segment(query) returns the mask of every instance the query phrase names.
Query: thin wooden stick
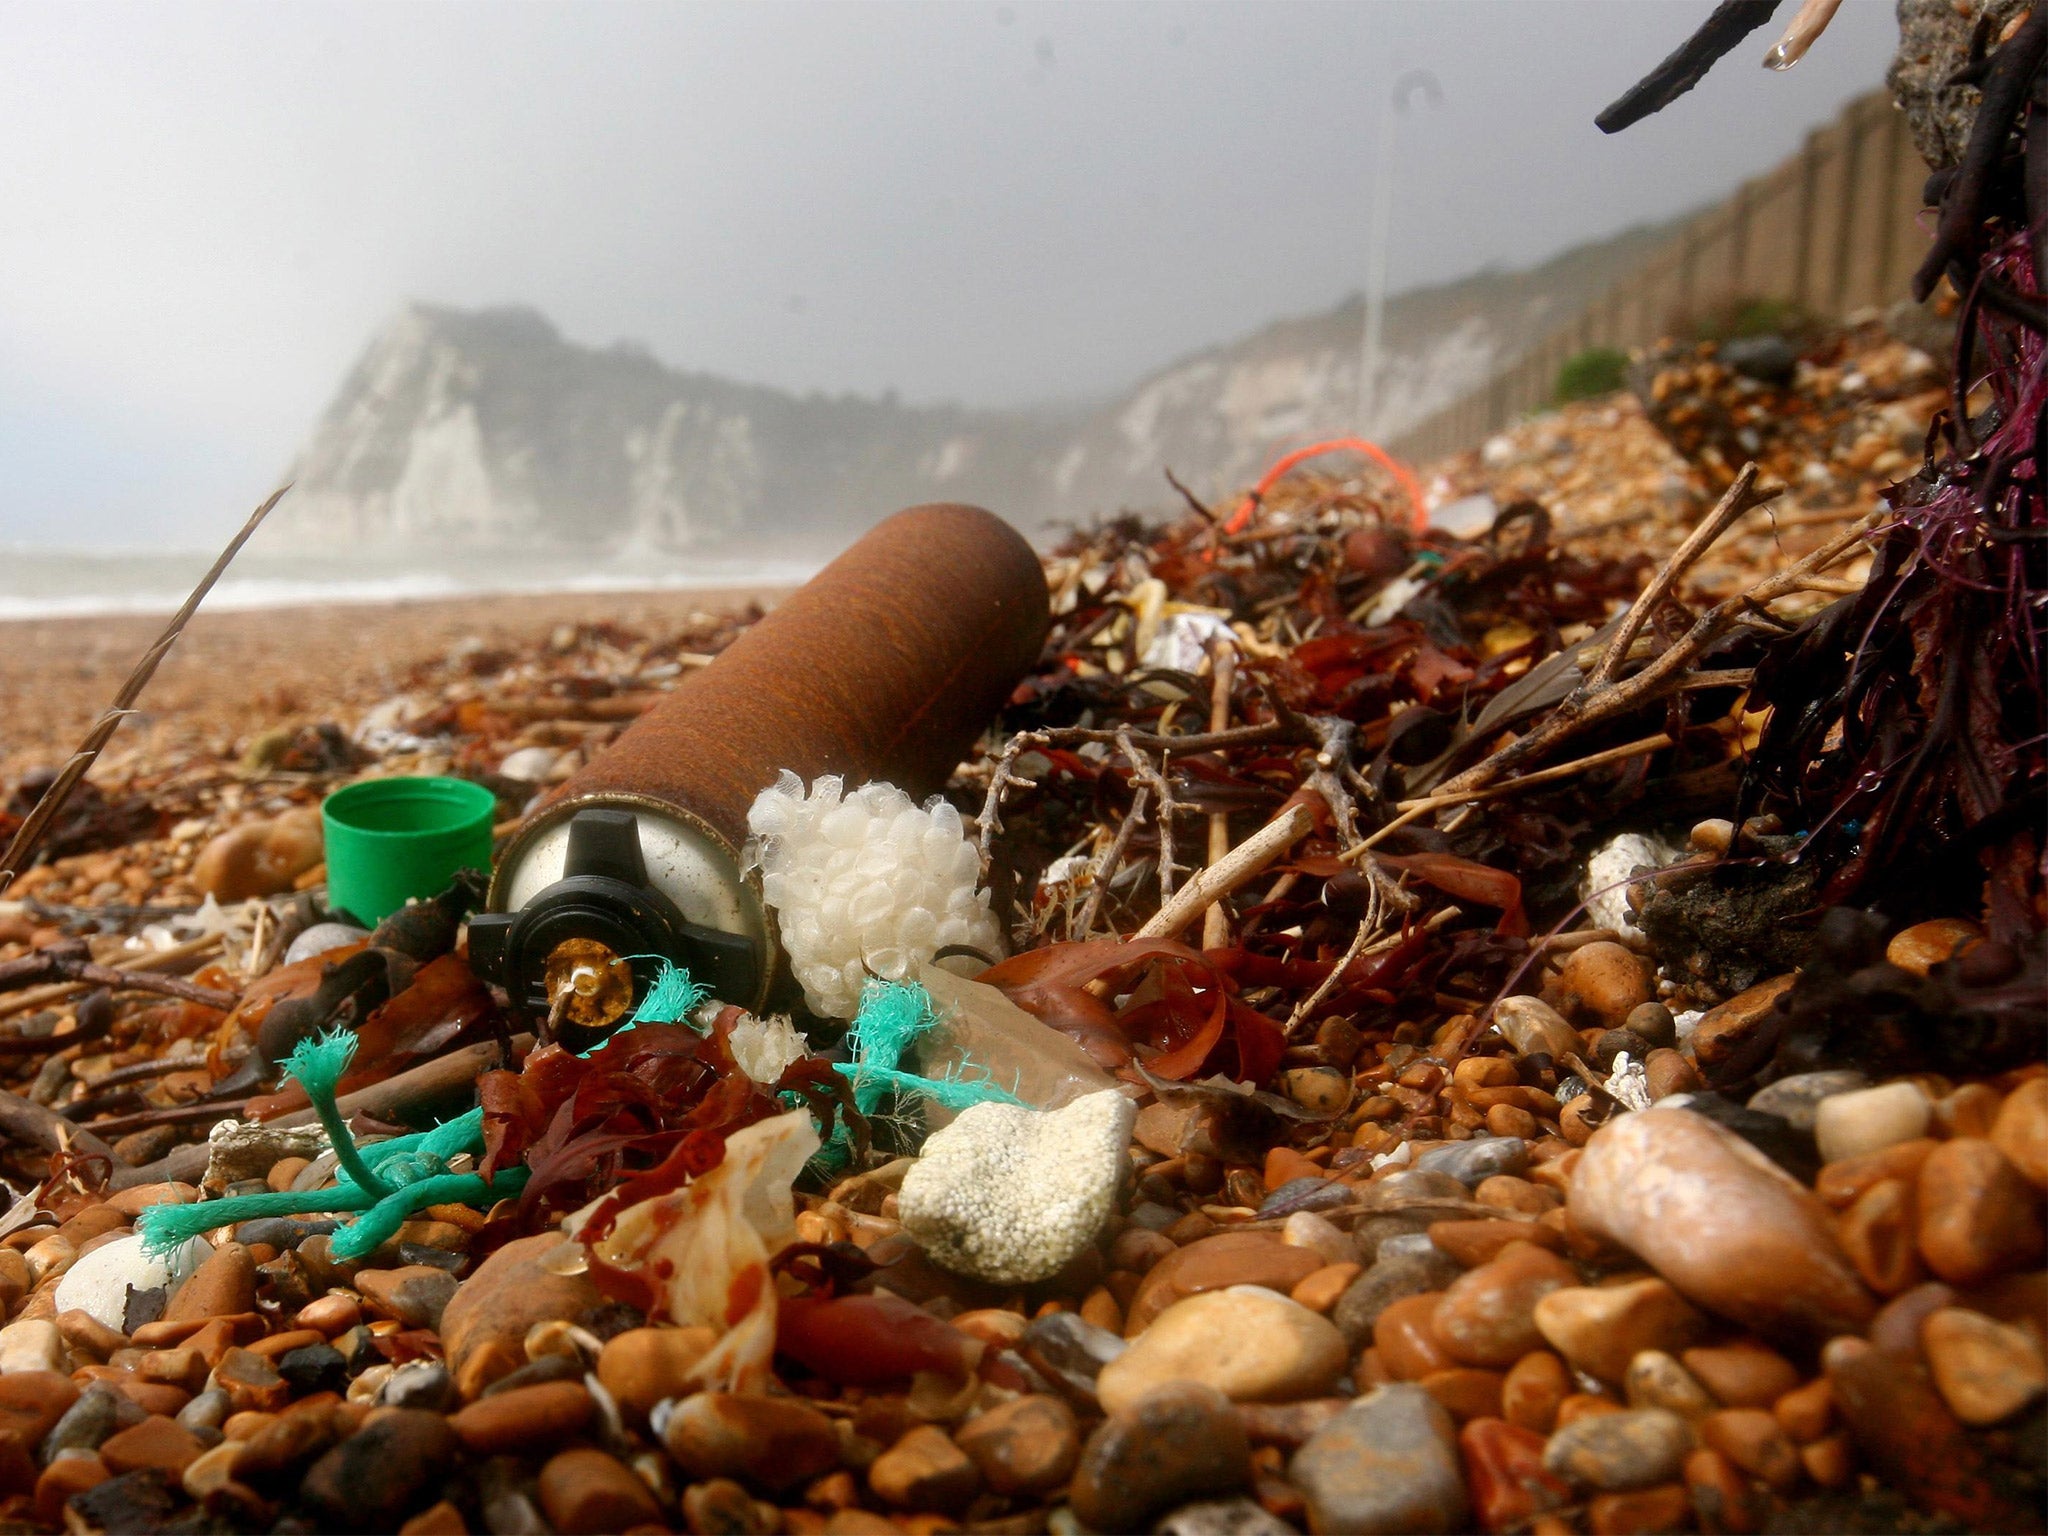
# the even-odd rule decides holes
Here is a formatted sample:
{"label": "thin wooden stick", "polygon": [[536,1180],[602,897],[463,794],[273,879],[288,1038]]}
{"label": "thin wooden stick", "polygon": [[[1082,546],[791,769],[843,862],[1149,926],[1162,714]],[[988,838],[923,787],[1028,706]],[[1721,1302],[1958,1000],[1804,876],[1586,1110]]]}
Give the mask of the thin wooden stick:
{"label": "thin wooden stick", "polygon": [[1134,781],[1150,787],[1157,801],[1155,818],[1160,848],[1158,879],[1162,904],[1171,903],[1176,869],[1175,852],[1174,817],[1178,809],[1172,798],[1171,787],[1164,773],[1132,745],[1126,732],[1118,732],[1118,745],[1132,768]]}
{"label": "thin wooden stick", "polygon": [[1396,802],[1398,810],[1430,809],[1497,798],[1532,786],[1569,777],[1590,769],[1670,747],[1673,743],[1668,735],[1662,732],[1545,769],[1519,776],[1513,780],[1466,792],[1441,794]]}
{"label": "thin wooden stick", "polygon": [[1338,855],[1348,861],[1361,856],[1396,831],[1434,810],[1505,796],[1532,785],[1559,780],[1594,767],[1671,746],[1671,739],[1661,733],[1501,783],[1460,792],[1446,793],[1397,802],[1398,815],[1374,831],[1358,845]]}
{"label": "thin wooden stick", "polygon": [[1217,862],[1198,872],[1158,913],[1138,930],[1138,937],[1175,937],[1215,901],[1227,896],[1277,861],[1310,831],[1315,820],[1307,805],[1296,802]]}
{"label": "thin wooden stick", "polygon": [[105,1141],[88,1129],[73,1124],[45,1107],[11,1093],[0,1092],[0,1134],[17,1141],[30,1143],[52,1153],[75,1151],[106,1158],[116,1173],[128,1168]]}
{"label": "thin wooden stick", "polygon": [[1791,566],[1718,605],[1696,619],[1686,634],[1630,677],[1593,688],[1581,686],[1528,731],[1444,784],[1441,793],[1455,793],[1483,787],[1517,764],[1598,723],[1629,712],[1666,694],[1692,686],[1685,669],[1698,657],[1761,606],[1800,589],[1811,577],[1829,567],[1865,538],[1880,514],[1872,514]]}
{"label": "thin wooden stick", "polygon": [[[122,957],[114,963],[113,969],[124,973],[145,968],[153,969],[210,955],[222,947],[221,934],[207,934],[160,951],[150,951]],[[93,989],[86,982],[64,981],[29,988],[0,998],[0,1018],[30,1011],[77,996]],[[120,985],[128,985],[125,976]]]}
{"label": "thin wooden stick", "polygon": [[[462,1087],[502,1064],[502,1050],[498,1042],[481,1042],[449,1053],[341,1098],[338,1105],[345,1118],[363,1115],[383,1121],[404,1121],[416,1108],[457,1096]],[[176,1149],[164,1158],[145,1167],[116,1173],[115,1188],[161,1181],[195,1182],[205,1170],[210,1153],[205,1141]],[[307,1108],[286,1113],[264,1123],[289,1128],[318,1122],[314,1109]],[[513,1035],[511,1042],[514,1053],[531,1048],[534,1042],[530,1034]]]}
{"label": "thin wooden stick", "polygon": [[189,620],[236,555],[289,488],[280,486],[250,517],[179,608],[153,646],[134,667],[108,709],[98,719],[24,821],[0,859],[0,892],[4,892],[35,853],[55,818],[134,705],[164,657],[181,636]]}
{"label": "thin wooden stick", "polygon": [[1295,1007],[1285,1025],[1283,1033],[1292,1039],[1300,1024],[1334,991],[1351,965],[1364,954],[1376,930],[1380,904],[1376,886],[1369,911],[1360,921],[1353,939],[1343,956],[1312,992]]}
{"label": "thin wooden stick", "polygon": [[1107,891],[1107,887],[1120,865],[1134,828],[1142,818],[1149,790],[1141,784],[1135,790],[1131,807],[1121,822],[1117,832],[1092,874],[1089,892],[1072,937],[1084,941],[1089,938]]}
{"label": "thin wooden stick", "polygon": [[[1235,671],[1235,646],[1219,640],[1212,647],[1212,687],[1209,725],[1211,734],[1219,734],[1228,729],[1231,697]],[[1229,915],[1221,901],[1211,905],[1205,913],[1201,948],[1205,950],[1223,948],[1229,941]],[[1208,865],[1215,865],[1229,853],[1228,812],[1212,812],[1208,819]]]}
{"label": "thin wooden stick", "polygon": [[1777,494],[1758,495],[1753,491],[1759,468],[1753,461],[1746,465],[1716,505],[1659,570],[1631,606],[1596,666],[1581,685],[1587,692],[1608,685],[1618,673],[1643,626],[1684,575],[1740,517]]}

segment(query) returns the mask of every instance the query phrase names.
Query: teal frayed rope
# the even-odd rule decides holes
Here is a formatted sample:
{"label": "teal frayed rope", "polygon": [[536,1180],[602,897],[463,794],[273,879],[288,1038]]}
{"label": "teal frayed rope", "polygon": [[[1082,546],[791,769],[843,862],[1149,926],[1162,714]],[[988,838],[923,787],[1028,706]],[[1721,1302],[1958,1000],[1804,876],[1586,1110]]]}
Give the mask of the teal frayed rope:
{"label": "teal frayed rope", "polygon": [[137,1220],[146,1251],[162,1254],[205,1232],[262,1217],[360,1212],[358,1219],[339,1228],[330,1238],[330,1252],[340,1260],[360,1258],[388,1241],[408,1217],[434,1204],[458,1203],[485,1206],[520,1192],[530,1175],[524,1166],[503,1171],[492,1177],[447,1171],[447,1162],[457,1154],[483,1151],[483,1118],[481,1106],[429,1130],[358,1148],[339,1109],[335,1091],[355,1051],[355,1037],[340,1031],[300,1043],[283,1068],[304,1089],[338,1157],[337,1185],[327,1189],[256,1194],[183,1205],[158,1205],[147,1208]]}
{"label": "teal frayed rope", "polygon": [[[850,1081],[856,1106],[863,1115],[873,1115],[890,1093],[913,1095],[955,1112],[986,1101],[1021,1105],[1024,1101],[998,1085],[986,1072],[967,1064],[950,1076],[934,1078],[906,1070],[900,1065],[915,1043],[940,1024],[932,997],[921,984],[870,978],[863,987],[861,1002],[846,1039],[851,1061],[835,1064],[835,1069]],[[851,1156],[850,1139],[843,1124],[812,1162],[820,1171],[833,1172],[846,1166]]]}

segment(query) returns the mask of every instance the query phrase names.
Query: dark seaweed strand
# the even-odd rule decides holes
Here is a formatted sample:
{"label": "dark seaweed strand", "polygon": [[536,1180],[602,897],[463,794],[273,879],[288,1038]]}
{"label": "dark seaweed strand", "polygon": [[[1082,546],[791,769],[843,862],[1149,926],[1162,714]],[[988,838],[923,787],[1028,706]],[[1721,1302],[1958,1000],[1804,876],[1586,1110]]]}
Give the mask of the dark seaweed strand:
{"label": "dark seaweed strand", "polygon": [[1983,74],[1982,100],[1956,174],[1949,182],[1933,244],[1913,279],[1913,297],[1924,302],[1955,257],[1976,257],[1987,221],[1987,199],[2014,128],[2029,99],[2048,48],[2048,8],[2037,6],[2015,33],[1990,56]]}

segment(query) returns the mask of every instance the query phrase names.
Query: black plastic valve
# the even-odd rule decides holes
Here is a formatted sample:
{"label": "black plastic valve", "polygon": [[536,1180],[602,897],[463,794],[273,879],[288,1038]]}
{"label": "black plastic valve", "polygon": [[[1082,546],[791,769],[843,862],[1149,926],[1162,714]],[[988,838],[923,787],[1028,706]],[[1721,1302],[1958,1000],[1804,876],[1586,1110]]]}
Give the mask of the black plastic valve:
{"label": "black plastic valve", "polygon": [[644,999],[659,970],[646,959],[657,955],[684,969],[719,998],[752,999],[759,983],[762,958],[757,945],[746,937],[688,922],[671,900],[650,883],[641,849],[637,819],[631,811],[591,807],[577,812],[570,821],[563,876],[514,912],[475,915],[468,924],[470,961],[476,972],[505,989],[515,1011],[529,1018],[545,1017],[551,1008],[546,975],[549,959],[568,940],[598,943],[632,968],[634,1006]]}

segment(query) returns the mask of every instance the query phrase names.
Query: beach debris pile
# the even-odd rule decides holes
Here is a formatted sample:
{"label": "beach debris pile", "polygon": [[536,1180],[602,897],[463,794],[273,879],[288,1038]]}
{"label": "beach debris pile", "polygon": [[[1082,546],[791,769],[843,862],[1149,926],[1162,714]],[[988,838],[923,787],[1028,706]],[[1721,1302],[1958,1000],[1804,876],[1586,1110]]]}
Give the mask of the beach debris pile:
{"label": "beach debris pile", "polygon": [[[1785,491],[1766,508],[1753,514],[1693,569],[1694,587],[1723,596],[1770,569],[1772,562],[1809,552],[1830,530],[1877,507],[1884,490],[1920,463],[1933,418],[1950,402],[1943,368],[1928,352],[1872,323],[1849,329],[1695,342],[1668,341],[1634,359],[1630,390],[1537,415],[1438,467],[1435,495],[1450,505],[1481,495],[1500,507],[1535,498],[1554,514],[1574,547],[1614,555],[1645,549],[1664,559],[1745,463],[1754,461]],[[1868,568],[1851,561],[1840,574],[1856,579]]]}
{"label": "beach debris pile", "polygon": [[[401,702],[279,727],[298,756],[179,766],[185,832],[54,857],[17,902],[0,962],[0,1178],[0,1517],[23,1529],[818,1532],[2039,1530],[2048,1489],[2048,1092],[2040,938],[1999,930],[1966,885],[1876,880],[1850,905],[1823,901],[1797,824],[1742,805],[1747,761],[1771,723],[1758,671],[1778,638],[1857,586],[1885,470],[1841,467],[1855,359],[1901,354],[1867,329],[1792,376],[1766,467],[1721,472],[1675,418],[1667,439],[1627,396],[1544,416],[1430,478],[1438,511],[1487,495],[1475,526],[1419,526],[1405,492],[1324,464],[1245,503],[1078,530],[1045,561],[1055,623],[1043,657],[936,801],[825,781],[762,784],[755,855],[798,974],[785,1013],[753,1014],[665,967],[626,1025],[586,1052],[535,1037],[469,969],[462,929],[481,892],[467,880],[364,931],[325,909],[317,850],[287,848],[294,808],[363,773],[454,771],[495,789],[508,824],[721,634],[588,632],[541,656],[416,671]],[[203,852],[250,830],[268,891],[198,890]],[[1686,391],[1735,390],[1691,360]],[[153,793],[142,768],[104,803]]]}

